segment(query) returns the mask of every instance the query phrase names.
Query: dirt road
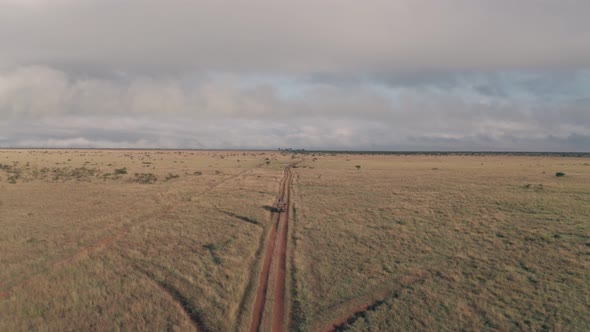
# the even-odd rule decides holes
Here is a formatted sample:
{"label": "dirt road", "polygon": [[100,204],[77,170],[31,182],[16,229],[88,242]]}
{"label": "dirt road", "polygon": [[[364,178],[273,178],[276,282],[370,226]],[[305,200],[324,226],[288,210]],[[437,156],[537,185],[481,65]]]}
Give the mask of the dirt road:
{"label": "dirt road", "polygon": [[[284,169],[284,175],[280,183],[277,202],[281,200],[286,203],[286,207],[284,211],[280,211],[276,209],[272,212],[272,220],[273,224],[265,248],[263,266],[259,278],[250,329],[253,332],[261,330],[263,314],[266,306],[272,303],[272,331],[285,331],[285,306],[286,262],[288,234],[288,225],[290,202],[290,186],[292,177],[291,170],[291,165]],[[275,273],[275,289],[273,293],[269,294],[269,282],[273,272]],[[270,271],[274,261],[276,264],[276,271]],[[273,301],[266,301],[271,294],[273,297]]]}

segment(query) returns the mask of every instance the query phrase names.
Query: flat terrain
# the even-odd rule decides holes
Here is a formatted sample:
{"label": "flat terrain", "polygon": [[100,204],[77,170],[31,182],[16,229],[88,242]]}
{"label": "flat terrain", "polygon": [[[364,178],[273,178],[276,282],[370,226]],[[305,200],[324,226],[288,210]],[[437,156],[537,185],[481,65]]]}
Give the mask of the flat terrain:
{"label": "flat terrain", "polygon": [[[542,156],[484,156],[370,155],[242,151],[5,150],[0,152],[0,330],[154,330],[247,331],[258,327],[265,332],[281,326],[303,331],[346,329],[355,331],[414,330],[590,330],[590,158]],[[289,208],[282,214],[274,209],[278,198],[290,194]]]}
{"label": "flat terrain", "polygon": [[[279,155],[265,152],[69,151],[2,151],[0,157],[3,169],[0,173],[0,291],[4,293],[0,301],[0,330],[7,331],[37,329],[61,330],[118,329],[141,330],[196,329],[216,331],[236,328],[239,320],[249,320],[255,288],[249,283],[259,269],[259,251],[271,223],[269,210],[275,199],[284,167]],[[115,174],[125,167],[127,174]]]}
{"label": "flat terrain", "polygon": [[[336,155],[308,160],[297,166],[294,190],[294,244],[297,321],[301,330],[315,330],[331,327],[330,322],[341,323],[352,317],[349,327],[353,331],[416,330],[589,330],[590,321],[590,160],[586,158],[526,157],[514,156],[370,156]],[[555,172],[566,172],[566,177],[556,177]]]}

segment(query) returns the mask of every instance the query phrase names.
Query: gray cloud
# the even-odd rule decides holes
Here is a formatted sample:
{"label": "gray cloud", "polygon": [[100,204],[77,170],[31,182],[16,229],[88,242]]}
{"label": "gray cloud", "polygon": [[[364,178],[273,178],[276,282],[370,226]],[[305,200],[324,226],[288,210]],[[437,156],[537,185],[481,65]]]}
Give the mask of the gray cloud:
{"label": "gray cloud", "polygon": [[54,66],[96,67],[134,71],[165,71],[180,72],[190,70],[321,72],[379,72],[385,70],[444,70],[530,68],[572,68],[587,67],[590,63],[590,23],[587,19],[590,3],[583,0],[523,0],[519,1],[425,0],[376,0],[362,3],[354,0],[300,1],[287,3],[268,0],[228,2],[214,0],[184,1],[131,0],[127,1],[99,0],[19,1],[0,1],[0,39],[2,43],[2,57],[5,63],[45,63]]}
{"label": "gray cloud", "polygon": [[440,0],[378,0],[366,2],[347,0],[281,2],[266,0],[227,3],[223,1],[87,0],[0,0],[0,146],[216,148],[273,148],[282,147],[354,149],[517,150],[590,150],[590,22],[586,17],[590,9],[589,1],[518,0]]}
{"label": "gray cloud", "polygon": [[[239,75],[211,75],[206,77],[159,80],[139,77],[133,80],[116,81],[100,79],[76,78],[58,70],[38,66],[20,68],[0,74],[0,129],[2,146],[174,147],[195,148],[273,148],[291,146],[306,148],[373,149],[482,149],[583,150],[590,134],[590,99],[574,98],[550,104],[538,103],[516,99],[492,97],[473,87],[486,81],[480,76],[474,77],[475,85],[465,77],[450,90],[442,90],[433,84],[425,87],[353,84],[343,85],[310,82],[305,78],[291,83],[291,88],[299,91],[293,96],[281,94],[282,85],[256,81]],[[486,84],[497,85],[493,77]],[[547,93],[561,93],[558,89]]]}

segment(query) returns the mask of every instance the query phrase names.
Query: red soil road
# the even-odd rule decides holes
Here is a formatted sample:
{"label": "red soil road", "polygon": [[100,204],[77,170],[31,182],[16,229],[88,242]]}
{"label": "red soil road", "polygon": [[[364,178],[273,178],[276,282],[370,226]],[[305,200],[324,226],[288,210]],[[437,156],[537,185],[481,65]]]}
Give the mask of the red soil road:
{"label": "red soil road", "polygon": [[286,204],[286,210],[281,214],[283,217],[280,226],[281,231],[279,241],[280,241],[279,246],[276,283],[275,294],[275,299],[273,309],[272,331],[285,331],[284,325],[285,317],[285,302],[286,280],[286,270],[288,231],[289,209],[290,190],[289,186],[291,181],[291,173],[289,167],[286,170],[287,175],[286,190],[283,197]]}
{"label": "red soil road", "polygon": [[[289,196],[291,176],[290,167],[286,167],[279,188],[279,195],[276,200],[283,199],[287,207],[285,212],[273,212],[272,215],[273,224],[269,238],[266,246],[262,270],[260,274],[250,329],[251,332],[256,332],[260,330],[265,306],[266,306],[266,297],[268,289],[268,285],[271,273],[270,269],[273,259],[279,259],[277,273],[277,282],[273,309],[272,326],[272,331],[284,331],[285,296],[286,257],[287,228],[286,225],[288,220]],[[278,257],[273,256],[279,228],[280,228]],[[281,216],[284,221],[281,223]]]}
{"label": "red soil road", "polygon": [[262,270],[260,274],[257,291],[251,323],[250,331],[254,332],[259,330],[262,321],[262,317],[266,300],[266,294],[268,286],[268,281],[270,274],[270,268],[272,260],[272,254],[274,250],[274,246],[276,237],[279,215],[273,213],[273,224],[266,248]]}

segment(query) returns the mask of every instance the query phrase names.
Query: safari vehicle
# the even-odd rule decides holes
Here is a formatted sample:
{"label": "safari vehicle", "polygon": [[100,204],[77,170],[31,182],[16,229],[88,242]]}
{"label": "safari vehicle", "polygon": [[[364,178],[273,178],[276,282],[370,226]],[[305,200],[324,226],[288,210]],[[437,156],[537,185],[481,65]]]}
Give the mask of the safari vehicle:
{"label": "safari vehicle", "polygon": [[277,203],[276,208],[277,211],[280,212],[284,212],[286,209],[287,205],[285,201],[281,198],[280,198]]}

